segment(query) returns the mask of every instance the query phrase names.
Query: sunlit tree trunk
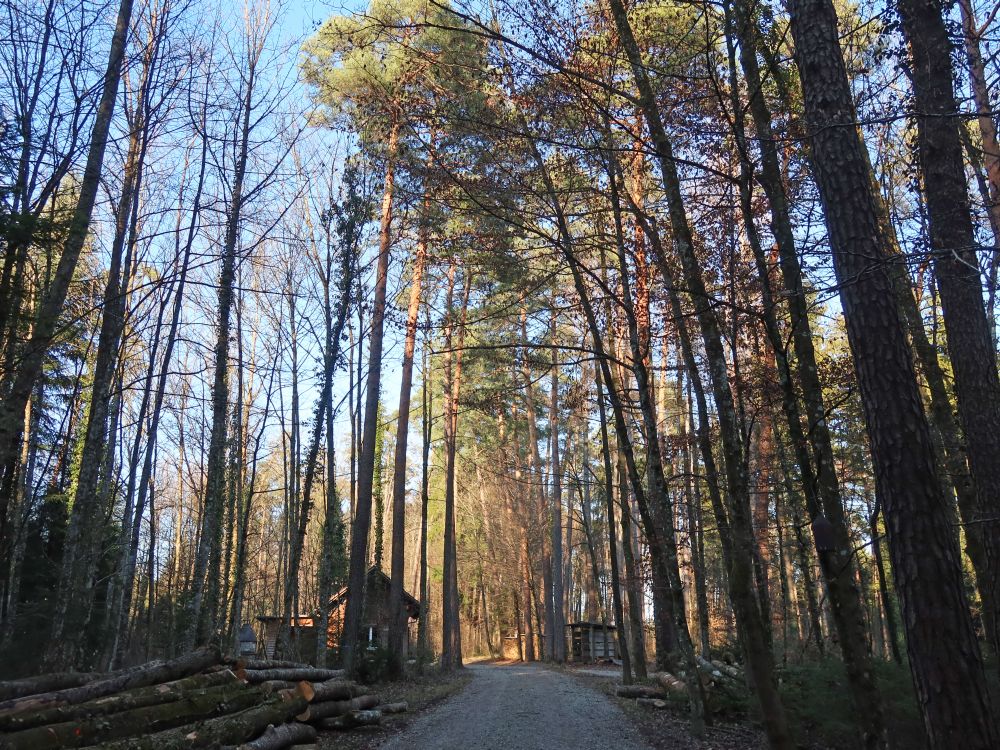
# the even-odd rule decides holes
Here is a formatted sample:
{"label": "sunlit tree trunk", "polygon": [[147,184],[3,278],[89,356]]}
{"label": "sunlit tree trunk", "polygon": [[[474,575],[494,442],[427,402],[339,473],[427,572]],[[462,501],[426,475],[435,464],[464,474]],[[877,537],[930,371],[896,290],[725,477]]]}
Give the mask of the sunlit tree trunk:
{"label": "sunlit tree trunk", "polygon": [[414,261],[406,323],[400,385],[394,461],[392,493],[392,540],[389,635],[388,647],[394,661],[393,669],[397,674],[402,671],[407,619],[402,606],[403,580],[404,572],[406,469],[414,354],[415,350],[417,322],[421,299],[424,268],[427,260],[430,204],[429,187],[425,185]]}
{"label": "sunlit tree trunk", "polygon": [[604,471],[604,494],[608,534],[612,597],[617,634],[618,653],[622,666],[622,684],[632,684],[631,655],[625,627],[624,612],[621,588],[621,577],[618,561],[617,536],[614,505],[614,483],[615,472],[612,465],[605,401],[602,370],[599,366],[595,371],[595,382],[597,394],[600,428],[601,449]]}
{"label": "sunlit tree trunk", "polygon": [[[931,747],[985,748],[995,746],[997,737],[978,648],[964,594],[958,549],[949,526],[949,513],[937,474],[932,443],[900,317],[894,301],[892,281],[884,268],[892,247],[881,224],[863,144],[857,130],[853,99],[840,47],[836,13],[830,0],[791,0],[789,10],[810,133],[812,162],[824,209],[858,383],[865,412],[878,493],[883,502],[891,554],[903,607],[911,669]],[[936,613],[933,622],[920,614],[930,608]]]}
{"label": "sunlit tree trunk", "polygon": [[559,434],[558,426],[559,418],[559,387],[557,345],[557,327],[554,313],[551,322],[552,356],[549,421],[550,437],[550,466],[552,499],[550,528],[551,536],[552,615],[549,625],[551,632],[551,647],[548,658],[557,663],[563,663],[566,659],[563,565],[562,512],[562,473],[560,459]]}
{"label": "sunlit tree trunk", "polygon": [[229,372],[229,349],[236,263],[245,197],[244,191],[253,121],[255,87],[257,82],[257,66],[262,51],[259,43],[249,49],[245,85],[239,105],[239,117],[235,144],[236,156],[228,200],[218,293],[217,334],[213,349],[213,382],[211,400],[211,428],[206,470],[204,498],[199,540],[195,557],[189,613],[190,619],[186,647],[207,643],[215,634],[217,626],[215,618],[219,610],[219,582],[218,573],[222,549],[222,521],[226,491],[225,451],[228,440]]}
{"label": "sunlit tree trunk", "polygon": [[456,527],[455,523],[457,436],[462,365],[467,315],[472,279],[468,269],[465,275],[457,337],[453,338],[455,323],[451,297],[457,265],[453,262],[450,272],[445,339],[446,362],[445,369],[445,443],[446,457],[444,539],[442,597],[442,650],[440,662],[442,670],[452,670],[462,667],[462,649],[457,567]]}
{"label": "sunlit tree trunk", "polygon": [[349,567],[348,589],[341,643],[342,660],[346,669],[353,671],[360,638],[367,572],[367,551],[371,521],[373,485],[376,459],[377,419],[381,379],[383,339],[393,208],[396,160],[400,125],[398,119],[398,114],[394,114],[388,135],[385,178],[380,219],[379,246],[370,335],[364,421],[358,467],[358,480],[355,513],[352,525]]}
{"label": "sunlit tree trunk", "polygon": [[419,580],[419,591],[421,610],[418,626],[418,643],[421,651],[420,658],[425,658],[429,649],[429,629],[428,625],[429,609],[428,566],[427,553],[429,491],[429,477],[430,463],[432,398],[433,390],[431,386],[432,375],[428,360],[429,338],[425,338],[422,348],[422,456],[420,497],[421,509]]}

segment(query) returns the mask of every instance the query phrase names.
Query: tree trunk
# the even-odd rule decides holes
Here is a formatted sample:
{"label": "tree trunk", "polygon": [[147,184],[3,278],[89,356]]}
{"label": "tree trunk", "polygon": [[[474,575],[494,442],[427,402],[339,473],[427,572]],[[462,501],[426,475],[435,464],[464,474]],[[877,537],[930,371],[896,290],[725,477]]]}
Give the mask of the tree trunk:
{"label": "tree trunk", "polygon": [[[986,208],[995,242],[1000,246],[1000,148],[988,84],[987,75],[980,45],[981,39],[987,29],[979,28],[971,0],[957,0],[962,20],[963,38],[968,64],[970,84],[977,115],[976,119],[982,142],[982,161],[985,168],[988,187]],[[995,282],[998,260],[995,254],[991,264],[991,281]],[[989,319],[993,320],[993,305],[991,304]],[[995,301],[991,295],[991,303]]]}
{"label": "tree trunk", "polygon": [[[675,644],[679,649],[687,674],[696,675],[695,651],[688,628],[686,609],[677,556],[677,542],[674,527],[674,510],[667,487],[661,455],[656,413],[653,404],[652,380],[647,369],[648,339],[644,340],[640,326],[641,310],[636,312],[633,302],[622,227],[622,217],[615,171],[609,166],[608,174],[614,222],[614,232],[618,249],[620,281],[623,306],[626,317],[631,355],[631,367],[635,376],[643,427],[647,448],[646,469],[651,507],[648,519],[640,506],[653,559],[660,557],[662,562],[653,566],[654,601],[666,625],[658,624],[662,641],[657,644],[669,648]],[[657,660],[672,661],[669,656],[658,652]],[[647,527],[649,523],[655,524],[655,530]]]}
{"label": "tree trunk", "polygon": [[237,744],[255,737],[269,726],[282,724],[306,708],[309,700],[299,691],[290,690],[261,705],[232,714],[166,731],[138,736],[93,746],[99,750],[189,750],[193,748],[215,747],[224,744]]}
{"label": "tree trunk", "polygon": [[317,732],[315,728],[301,722],[292,722],[283,724],[269,726],[258,738],[239,746],[236,750],[282,750],[305,743],[310,743],[317,739]]}
{"label": "tree trunk", "polygon": [[[741,202],[748,239],[754,255],[762,292],[765,330],[776,361],[777,378],[782,390],[782,404],[789,435],[800,467],[807,508],[812,520],[823,517],[834,534],[834,549],[817,550],[821,568],[827,586],[840,646],[865,747],[873,749],[886,746],[887,739],[881,699],[875,680],[865,632],[861,595],[854,583],[856,572],[851,539],[840,493],[819,372],[813,345],[806,299],[776,147],[772,137],[771,116],[764,99],[756,53],[758,46],[755,21],[743,1],[734,4],[732,23],[739,39],[740,59],[750,92],[750,106],[762,153],[761,181],[766,187],[784,282],[798,369],[798,375],[808,415],[807,430],[803,432],[797,397],[792,382],[792,373],[776,318],[769,270],[754,220],[752,201],[753,170],[737,93],[734,43],[729,43],[734,129],[740,156],[740,184]],[[808,452],[811,444],[815,467]]]}
{"label": "tree trunk", "polygon": [[[297,517],[298,524],[292,539],[287,572],[283,614],[278,640],[283,653],[289,650],[293,604],[298,600],[298,579],[312,505],[312,497],[324,427],[331,429],[333,402],[333,379],[340,356],[340,346],[343,332],[351,306],[351,288],[356,267],[354,238],[349,236],[342,251],[340,274],[340,287],[335,318],[330,299],[331,270],[328,263],[325,281],[326,327],[323,372],[315,418],[307,451],[301,502]],[[333,442],[327,439],[328,456],[327,499],[322,553],[326,572],[321,571],[325,587],[330,587],[333,548],[339,529],[339,509],[335,500],[336,493],[333,466]],[[293,402],[293,422],[297,423],[297,403]],[[292,293],[290,289],[289,302],[293,319]],[[297,402],[297,390],[293,382],[293,399]],[[326,640],[318,636],[317,648]],[[334,499],[332,508],[328,497],[332,492]],[[327,603],[324,599],[321,605],[326,612]]]}
{"label": "tree trunk", "polygon": [[837,17],[830,0],[790,0],[791,25],[811,133],[812,162],[825,213],[858,382],[865,413],[878,492],[883,501],[892,558],[903,606],[911,668],[931,747],[985,748],[996,745],[996,734],[978,648],[964,595],[957,549],[935,465],[934,452],[910,356],[886,267],[892,246],[881,223],[863,145],[857,130],[853,99],[839,43]]}
{"label": "tree trunk", "polygon": [[188,688],[168,702],[117,711],[109,716],[85,717],[8,733],[3,740],[3,747],[13,750],[58,750],[91,745],[151,733],[226,713],[248,709],[259,704],[261,700],[260,693],[238,682],[233,685],[196,689]]}
{"label": "tree trunk", "polygon": [[421,609],[418,625],[418,643],[421,651],[420,658],[425,658],[429,650],[428,638],[429,634],[428,622],[429,602],[427,546],[428,538],[429,480],[431,437],[432,390],[430,384],[432,373],[429,367],[428,358],[429,341],[425,340],[422,349],[422,450],[420,552],[419,586]]}
{"label": "tree trunk", "polygon": [[267,681],[278,680],[297,682],[302,681],[323,681],[337,679],[343,679],[345,675],[345,670],[315,668],[306,666],[264,669],[252,669],[244,670],[241,677],[251,684],[256,684]]}
{"label": "tree trunk", "polygon": [[[0,720],[0,728],[9,732],[16,732],[35,727],[62,723],[77,719],[90,719],[129,710],[181,700],[188,692],[224,686],[241,685],[236,675],[230,669],[204,674],[195,675],[170,682],[165,682],[111,694],[81,703],[57,706],[41,710],[28,709],[23,712],[7,716]],[[95,681],[94,675],[81,675],[88,678],[90,682]]]}
{"label": "tree trunk", "polygon": [[551,330],[553,359],[551,373],[549,427],[550,431],[550,466],[552,495],[551,508],[551,533],[552,617],[550,621],[551,635],[551,648],[548,658],[557,663],[565,663],[566,657],[563,569],[562,510],[562,478],[561,473],[558,423],[559,419],[558,402],[558,392],[559,384],[556,339],[557,331],[554,313],[551,322]]}
{"label": "tree trunk", "polygon": [[218,650],[213,648],[201,648],[169,661],[158,661],[127,669],[107,675],[96,681],[77,687],[72,687],[46,693],[31,695],[0,702],[0,721],[9,716],[28,711],[34,712],[61,706],[74,705],[123,691],[173,680],[196,673],[219,662],[220,658]]}
{"label": "tree trunk", "polygon": [[22,352],[20,362],[9,389],[0,405],[0,561],[0,580],[6,580],[9,543],[8,512],[15,486],[14,477],[17,472],[17,459],[25,409],[42,371],[46,355],[56,334],[65,299],[81,253],[88,239],[91,219],[99,188],[110,127],[116,103],[132,12],[133,0],[120,0],[102,85],[101,94],[92,129],[86,164],[80,184],[77,203],[72,215],[55,272],[40,304],[31,329],[31,335]]}
{"label": "tree trunk", "polygon": [[705,285],[683,203],[683,198],[671,143],[667,137],[646,68],[631,28],[622,0],[609,0],[616,27],[630,62],[639,96],[640,106],[656,148],[662,183],[666,193],[672,234],[683,272],[685,283],[694,305],[706,351],[715,403],[718,411],[726,468],[729,530],[734,554],[730,555],[728,575],[733,585],[733,604],[742,623],[740,627],[749,670],[761,705],[766,732],[773,748],[790,748],[792,743],[775,680],[773,658],[768,645],[768,627],[752,594],[752,576],[753,540],[749,514],[748,482],[743,461],[743,447],[729,379],[728,365],[717,318]]}
{"label": "tree trunk", "polygon": [[[405,554],[405,507],[407,454],[413,369],[417,323],[421,299],[423,274],[427,258],[428,247],[430,196],[425,184],[422,211],[418,232],[419,236],[415,253],[406,323],[403,358],[402,362],[395,447],[392,493],[392,545],[388,647],[393,662],[392,669],[397,675],[402,672],[404,648],[407,631],[407,616],[403,608],[403,583]],[[429,155],[427,167],[433,157]]]}
{"label": "tree trunk", "polygon": [[[441,668],[447,671],[462,667],[462,656],[460,610],[457,571],[457,557],[455,513],[457,434],[463,353],[469,300],[472,278],[468,269],[465,273],[461,312],[457,340],[452,348],[454,326],[451,299],[446,307],[448,319],[445,336],[446,363],[445,372],[445,440],[446,458],[442,600],[442,651],[440,659]],[[454,276],[457,264],[453,262],[450,272],[450,291],[454,283]]]}
{"label": "tree trunk", "polygon": [[383,339],[393,207],[395,173],[399,128],[398,114],[394,114],[389,133],[386,169],[380,221],[379,248],[371,324],[366,391],[365,417],[358,468],[358,481],[355,514],[352,526],[347,599],[341,641],[342,663],[349,671],[354,669],[358,644],[360,639],[368,565],[367,560],[368,539],[371,523],[372,497],[376,456],[375,452],[378,427],[377,420],[381,378]]}
{"label": "tree trunk", "polygon": [[1000,423],[1000,382],[992,333],[993,323],[986,318],[967,189],[951,63],[952,44],[939,5],[929,0],[900,0],[898,6],[912,61],[909,72],[913,87],[920,159],[935,272],[940,293],[959,416],[966,439],[966,454],[978,501],[978,512],[972,523],[981,526],[986,566],[984,579],[978,584],[988,589],[994,653],[1000,654],[1000,639],[996,625],[1000,616]]}
{"label": "tree trunk", "polygon": [[695,595],[701,652],[702,657],[709,658],[711,648],[710,637],[710,614],[708,608],[708,597],[706,579],[703,523],[699,473],[697,469],[696,446],[691,430],[694,419],[694,407],[689,390],[686,402],[683,393],[683,371],[679,367],[677,377],[677,408],[681,446],[682,470],[685,476],[684,483],[690,534],[692,573],[694,581]]}
{"label": "tree trunk", "polygon": [[621,580],[618,562],[617,537],[614,506],[614,481],[615,473],[612,466],[601,368],[595,368],[595,375],[601,434],[602,457],[604,466],[604,488],[608,535],[612,595],[617,635],[619,657],[622,664],[622,683],[627,685],[632,683],[631,656],[626,633],[621,590]]}
{"label": "tree trunk", "polygon": [[871,540],[880,598],[886,622],[890,650],[894,661],[898,664],[903,664],[899,644],[898,627],[895,609],[888,586],[881,547],[882,541],[878,529],[878,520],[880,513],[880,501],[876,498],[875,507],[871,515],[869,532]]}
{"label": "tree trunk", "polygon": [[229,374],[229,343],[234,292],[235,268],[244,199],[244,185],[250,148],[251,116],[254,110],[255,58],[251,58],[247,76],[246,90],[240,103],[240,127],[237,147],[238,151],[228,205],[218,295],[217,335],[213,352],[214,371],[211,406],[212,422],[205,480],[205,495],[193,576],[191,602],[189,609],[190,622],[185,641],[187,647],[208,642],[215,635],[216,626],[215,617],[218,610],[218,563],[221,556],[222,524],[226,485],[225,451],[228,438]]}
{"label": "tree trunk", "polygon": [[299,714],[296,718],[301,721],[307,721],[313,723],[326,719],[347,714],[353,711],[371,709],[378,705],[380,699],[374,695],[362,695],[344,700],[329,700],[319,701],[313,700],[303,713]]}

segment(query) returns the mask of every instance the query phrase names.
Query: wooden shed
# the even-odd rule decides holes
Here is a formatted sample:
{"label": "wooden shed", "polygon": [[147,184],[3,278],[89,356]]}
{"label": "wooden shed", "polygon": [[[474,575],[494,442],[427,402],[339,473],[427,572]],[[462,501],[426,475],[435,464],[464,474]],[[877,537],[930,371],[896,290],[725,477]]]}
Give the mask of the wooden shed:
{"label": "wooden shed", "polygon": [[596,622],[580,621],[566,625],[570,636],[570,646],[568,654],[570,660],[576,662],[590,662],[602,659],[617,659],[616,646],[616,626]]}
{"label": "wooden shed", "polygon": [[[289,635],[291,645],[295,653],[302,657],[311,658],[315,653],[316,634],[313,615],[301,614],[293,617]],[[282,616],[258,616],[260,635],[257,642],[257,654],[269,658],[273,658],[276,651],[276,643],[282,619]]]}
{"label": "wooden shed", "polygon": [[[387,643],[391,610],[389,597],[391,580],[382,570],[373,566],[368,570],[362,624],[362,640],[370,650]],[[345,586],[332,596],[329,602],[329,620],[327,632],[327,644],[332,653],[339,651],[347,598],[347,587]],[[316,633],[316,614],[307,614],[293,618],[291,633],[292,642],[301,656],[310,656],[315,653]],[[257,618],[261,625],[261,636],[259,640],[259,652],[270,659],[274,656],[277,636],[282,617],[268,616]],[[421,611],[420,602],[404,590],[402,594],[402,615],[406,622],[407,639],[404,643],[404,657],[414,639],[411,626],[419,619]]]}

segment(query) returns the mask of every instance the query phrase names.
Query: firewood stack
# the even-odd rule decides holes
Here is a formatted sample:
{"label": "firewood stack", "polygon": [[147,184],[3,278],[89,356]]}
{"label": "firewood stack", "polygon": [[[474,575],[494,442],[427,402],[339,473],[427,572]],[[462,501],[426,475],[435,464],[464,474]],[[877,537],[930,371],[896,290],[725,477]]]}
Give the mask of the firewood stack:
{"label": "firewood stack", "polygon": [[[192,748],[217,747],[246,750],[276,750],[315,742],[318,729],[343,730],[380,723],[379,699],[345,677],[343,671],[316,668],[292,662],[249,660],[223,661],[216,649],[204,648],[169,661],[157,661],[107,674],[62,673],[0,683],[0,750],[54,750],[84,747],[106,750],[176,750]],[[385,706],[387,713],[406,709],[398,703]]]}

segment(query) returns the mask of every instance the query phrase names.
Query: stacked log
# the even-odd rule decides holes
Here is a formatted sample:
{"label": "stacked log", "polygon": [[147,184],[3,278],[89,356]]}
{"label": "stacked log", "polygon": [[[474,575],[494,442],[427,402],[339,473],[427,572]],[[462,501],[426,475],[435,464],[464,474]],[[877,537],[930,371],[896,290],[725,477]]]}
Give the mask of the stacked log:
{"label": "stacked log", "polygon": [[[315,743],[318,728],[343,730],[380,723],[379,699],[356,683],[344,679],[343,671],[320,669],[298,663],[256,660],[223,662],[217,650],[206,647],[174,659],[157,661],[107,674],[62,673],[0,683],[0,750],[61,750],[65,748],[94,748],[100,750],[175,750],[206,747],[248,750],[281,750]],[[405,704],[388,704],[385,713],[405,711]]]}
{"label": "stacked log", "polygon": [[723,675],[734,682],[745,683],[745,677],[742,671],[736,667],[717,660],[712,660],[709,664]]}
{"label": "stacked log", "polygon": [[[684,673],[674,674],[664,671],[649,675],[656,685],[621,685],[616,688],[616,695],[620,697],[636,699],[637,704],[648,708],[661,709],[667,706],[663,699],[670,697],[684,697],[688,693]],[[710,695],[715,691],[737,699],[745,695],[746,685],[742,672],[735,667],[716,661],[711,661],[698,657],[698,677],[706,694]]]}
{"label": "stacked log", "polygon": [[683,680],[672,674],[666,671],[654,673],[652,676],[659,685],[663,687],[666,692],[675,695],[686,695],[687,691],[687,687]]}
{"label": "stacked log", "polygon": [[292,682],[305,681],[323,681],[344,678],[344,670],[332,670],[300,666],[293,668],[259,669],[248,669],[238,670],[237,674],[248,683],[253,684],[274,681],[288,681]]}
{"label": "stacked log", "polygon": [[661,698],[665,697],[663,690],[659,687],[648,685],[620,685],[616,687],[616,696],[624,698]]}
{"label": "stacked log", "polygon": [[[152,685],[197,673],[219,662],[218,650],[206,647],[169,661],[156,661],[104,675],[76,687],[69,687],[52,691],[30,694],[0,702],[0,717],[33,710],[37,711],[52,707],[76,704],[133,688]],[[44,681],[44,675],[37,680]]]}
{"label": "stacked log", "polygon": [[364,693],[363,688],[355,684],[341,680],[333,680],[315,686],[316,696],[311,704],[300,714],[296,717],[299,721],[307,722],[321,729],[341,731],[380,724],[384,713],[398,713],[406,710],[406,703],[386,704],[383,708],[377,696]]}

